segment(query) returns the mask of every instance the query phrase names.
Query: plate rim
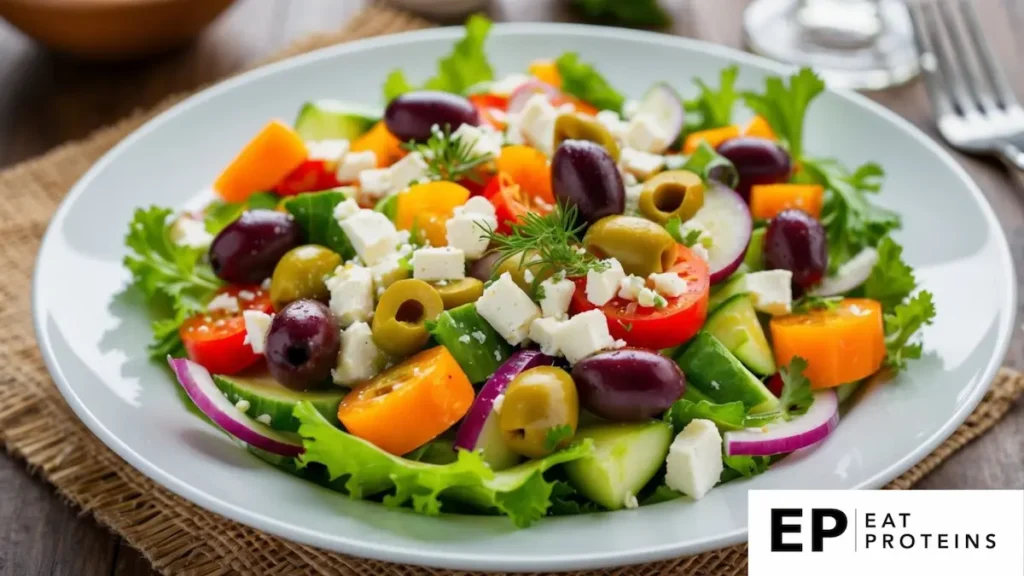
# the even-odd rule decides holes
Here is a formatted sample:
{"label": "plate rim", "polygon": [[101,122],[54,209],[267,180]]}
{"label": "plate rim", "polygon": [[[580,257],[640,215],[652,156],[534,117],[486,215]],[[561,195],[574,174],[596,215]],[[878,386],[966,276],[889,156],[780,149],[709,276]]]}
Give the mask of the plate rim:
{"label": "plate rim", "polygon": [[[197,92],[154,116],[122,139],[93,164],[64,196],[54,213],[41,240],[33,273],[31,286],[33,326],[44,362],[59,391],[82,423],[111,450],[146,477],[196,505],[234,521],[291,540],[349,555],[383,561],[450,569],[515,571],[592,569],[657,561],[715,550],[746,541],[747,527],[721,535],[669,545],[617,552],[535,559],[506,556],[455,555],[448,552],[434,553],[429,549],[410,550],[313,531],[225,502],[173,477],[127,446],[98,419],[75,392],[58,361],[47,330],[40,279],[43,259],[68,212],[98,173],[141,138],[198,103],[257,78],[272,75],[292,67],[384,46],[457,38],[464,27],[448,26],[377,36],[325,47],[240,73]],[[702,40],[652,32],[568,23],[495,23],[491,36],[542,34],[553,34],[636,41],[720,57],[777,74],[787,74],[797,68],[729,47]],[[853,489],[875,489],[904,473],[930,453],[965,421],[988,391],[1011,343],[1018,299],[1018,284],[1012,281],[1002,303],[1009,312],[998,327],[998,339],[972,393],[934,434],[919,444],[916,449],[859,484]],[[948,166],[959,179],[977,205],[996,240],[997,250],[1010,279],[1017,277],[1006,234],[979,186],[953,155],[910,121],[867,97],[851,91],[827,88],[827,91],[878,116],[902,130]]]}

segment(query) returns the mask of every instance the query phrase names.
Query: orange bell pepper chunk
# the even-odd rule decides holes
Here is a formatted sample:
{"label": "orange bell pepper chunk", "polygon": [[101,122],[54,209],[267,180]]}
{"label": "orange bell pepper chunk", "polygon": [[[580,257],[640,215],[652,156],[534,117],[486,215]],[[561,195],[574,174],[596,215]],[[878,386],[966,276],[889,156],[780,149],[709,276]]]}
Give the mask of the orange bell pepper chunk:
{"label": "orange bell pepper chunk", "polygon": [[710,146],[715,147],[727,140],[740,136],[740,129],[736,126],[731,125],[723,127],[694,132],[688,135],[684,143],[683,153],[688,155],[693,153],[698,147],[701,141],[706,141]]}
{"label": "orange bell pepper chunk", "polygon": [[551,169],[550,164],[546,156],[538,150],[529,146],[519,145],[503,147],[496,163],[498,173],[505,173],[530,196],[551,205],[555,203],[551,180]]}
{"label": "orange bell pepper chunk", "polygon": [[215,181],[214,188],[225,201],[240,202],[246,200],[251,194],[272,189],[306,160],[308,153],[303,140],[292,128],[280,121],[275,120],[268,123],[239,153]]}
{"label": "orange bell pepper chunk", "polygon": [[389,369],[351,391],[341,402],[338,409],[338,418],[349,432],[392,454],[403,455],[425,444],[452,426],[467,413],[474,399],[474,390],[468,378],[449,351],[443,345],[424,351]]}
{"label": "orange bell pepper chunk", "polygon": [[768,123],[763,117],[758,115],[751,120],[743,130],[743,134],[746,136],[756,137],[776,141],[778,140],[777,136]]}
{"label": "orange bell pepper chunk", "polygon": [[817,310],[804,314],[776,317],[771,320],[770,327],[775,357],[779,366],[787,366],[794,357],[802,357],[809,363],[804,373],[815,389],[828,388],[863,379],[879,370],[885,358],[885,342],[882,309],[878,301],[867,299],[844,299],[834,310]]}
{"label": "orange bell pepper chunk", "polygon": [[752,217],[764,220],[773,218],[781,212],[788,209],[799,209],[818,219],[820,216],[824,200],[824,189],[821,185],[805,184],[773,184],[769,185],[755,185],[751,187],[750,205]]}
{"label": "orange bell pepper chunk", "polygon": [[528,68],[529,74],[535,77],[539,80],[561,90],[562,80],[555,60],[544,59],[532,61]]}
{"label": "orange bell pepper chunk", "polygon": [[446,222],[453,214],[455,208],[464,204],[470,198],[470,190],[456,183],[445,181],[436,181],[416,185],[399,194],[396,212],[396,227],[403,230],[412,230],[415,226],[434,247],[447,246],[447,237]]}
{"label": "orange bell pepper chunk", "polygon": [[385,168],[395,163],[408,153],[401,148],[401,142],[389,132],[384,122],[380,121],[367,132],[352,141],[350,150],[355,152],[371,150],[376,154],[378,168]]}

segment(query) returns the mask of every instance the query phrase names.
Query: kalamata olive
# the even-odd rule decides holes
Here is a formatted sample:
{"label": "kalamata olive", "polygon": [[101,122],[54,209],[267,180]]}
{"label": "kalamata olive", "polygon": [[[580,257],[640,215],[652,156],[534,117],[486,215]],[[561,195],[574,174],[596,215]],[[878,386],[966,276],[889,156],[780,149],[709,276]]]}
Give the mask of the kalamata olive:
{"label": "kalamata olive", "polygon": [[466,99],[458,95],[440,91],[421,90],[406,93],[395,98],[388,105],[384,114],[384,121],[388,131],[403,142],[413,140],[422,142],[430,139],[432,126],[447,127],[454,132],[462,124],[479,125],[479,117],[475,107]]}
{"label": "kalamata olive", "polygon": [[733,163],[739,175],[739,183],[735,190],[748,200],[752,185],[783,183],[789,180],[792,169],[791,157],[781,146],[769,140],[755,137],[738,137],[723,142],[717,149],[718,153],[725,157]]}
{"label": "kalamata olive", "polygon": [[276,380],[287,387],[300,391],[316,388],[330,381],[331,369],[335,367],[340,347],[340,329],[326,305],[314,300],[302,299],[290,303],[275,315],[267,335],[265,353],[269,371]]}
{"label": "kalamata olive", "polygon": [[223,280],[237,284],[258,284],[271,275],[279,260],[289,251],[302,243],[302,230],[289,214],[270,210],[251,210],[242,213],[240,217],[222,230],[210,245],[209,258],[214,273]]}
{"label": "kalamata olive", "polygon": [[577,207],[580,219],[587,224],[593,223],[606,216],[623,213],[625,208],[625,191],[621,175],[614,161],[603,146],[590,141],[580,140],[566,140],[559,146],[554,155],[551,168],[553,190],[557,200]]}
{"label": "kalamata olive", "polygon": [[469,264],[468,269],[468,275],[484,282],[490,281],[495,265],[501,254],[495,250],[487,253],[479,259]]}
{"label": "kalamata olive", "polygon": [[598,416],[613,421],[638,421],[653,417],[665,411],[683,395],[686,386],[684,374],[674,361],[653,351],[626,348],[595,354],[580,361],[573,367],[572,376],[577,388],[581,406]]}
{"label": "kalamata olive", "polygon": [[822,281],[828,265],[828,252],[825,231],[821,224],[807,213],[796,209],[789,209],[780,213],[769,222],[764,241],[764,263],[766,269],[783,269],[792,271],[794,285],[804,290]]}

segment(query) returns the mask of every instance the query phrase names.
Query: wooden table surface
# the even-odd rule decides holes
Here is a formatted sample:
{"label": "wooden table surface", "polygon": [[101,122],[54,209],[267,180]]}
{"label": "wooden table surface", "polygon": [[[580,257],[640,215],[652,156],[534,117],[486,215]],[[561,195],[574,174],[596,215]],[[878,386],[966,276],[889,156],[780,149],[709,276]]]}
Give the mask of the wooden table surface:
{"label": "wooden table surface", "polygon": [[[137,108],[152,105],[166,95],[211,81],[268,55],[310,32],[338,29],[370,0],[240,0],[188,48],[152,60],[123,64],[89,64],[52,54],[0,21],[0,168],[27,159],[66,141],[80,138]],[[47,484],[29,474],[21,462],[0,456],[0,575],[133,575],[151,572],[148,562],[116,536],[62,502]],[[1024,434],[1024,406],[1023,402],[989,434],[956,455],[920,484],[921,488],[942,489],[1024,488],[1024,452],[1019,447]],[[984,190],[1010,240],[1018,270],[1024,270],[1024,185],[995,163],[956,155]],[[748,0],[665,0],[675,19],[671,32],[734,46],[741,45],[740,15]],[[907,86],[871,96],[935,136],[929,107],[920,81]],[[559,0],[494,0],[490,12],[496,20],[538,21],[571,19]],[[1015,46],[1010,24],[999,0],[977,0],[984,24],[1003,61],[1017,63],[1011,56],[1024,51],[1024,45]],[[1006,363],[1024,370],[1024,335],[1017,331]],[[1018,68],[1013,76],[1019,94],[1024,98],[1024,76]]]}

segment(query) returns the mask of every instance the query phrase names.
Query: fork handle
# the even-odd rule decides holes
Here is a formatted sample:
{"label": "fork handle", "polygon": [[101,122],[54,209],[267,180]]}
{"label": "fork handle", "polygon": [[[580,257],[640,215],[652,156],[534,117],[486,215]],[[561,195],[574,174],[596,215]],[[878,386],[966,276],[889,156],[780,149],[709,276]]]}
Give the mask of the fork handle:
{"label": "fork handle", "polygon": [[1024,171],[1024,151],[1023,151],[1012,143],[1007,142],[1002,144],[999,150],[1000,157],[1011,170]]}

